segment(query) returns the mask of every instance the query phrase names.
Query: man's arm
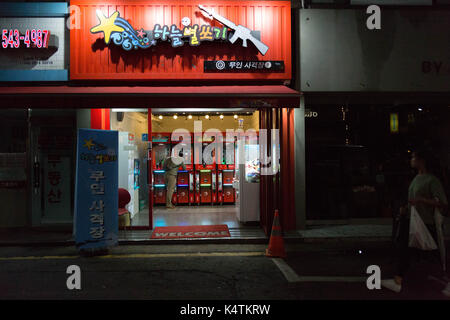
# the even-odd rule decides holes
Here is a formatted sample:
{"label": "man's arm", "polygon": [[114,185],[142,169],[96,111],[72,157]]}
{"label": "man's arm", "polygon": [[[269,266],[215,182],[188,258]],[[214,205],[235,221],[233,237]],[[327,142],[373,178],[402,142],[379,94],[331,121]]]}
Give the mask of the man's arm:
{"label": "man's arm", "polygon": [[444,208],[444,209],[448,206],[444,203],[440,202],[440,200],[436,198],[434,199],[429,199],[422,197],[417,197],[417,198],[409,200],[409,203],[413,205],[422,204],[432,207]]}
{"label": "man's arm", "polygon": [[445,194],[445,192],[439,180],[435,179],[433,179],[430,184],[430,189],[432,198],[430,199],[422,197],[419,197],[415,199],[411,199],[409,202],[414,205],[420,203],[421,203],[428,206],[445,210],[448,208],[448,203],[447,198]]}

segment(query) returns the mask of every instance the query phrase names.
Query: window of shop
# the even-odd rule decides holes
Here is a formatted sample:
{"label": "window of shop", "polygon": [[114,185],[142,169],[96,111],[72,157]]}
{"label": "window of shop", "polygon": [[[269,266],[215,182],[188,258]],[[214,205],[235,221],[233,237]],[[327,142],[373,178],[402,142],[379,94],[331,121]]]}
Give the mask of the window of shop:
{"label": "window of shop", "polygon": [[381,218],[391,218],[401,203],[406,202],[408,186],[415,173],[410,166],[411,152],[416,148],[426,148],[435,158],[433,168],[434,174],[440,179],[449,195],[450,146],[448,138],[450,134],[449,130],[450,108],[446,105],[332,105],[306,105],[306,146],[307,220],[335,220]]}
{"label": "window of shop", "polygon": [[119,131],[119,188],[124,188],[130,193],[130,201],[127,206],[130,216],[121,217],[119,218],[131,220],[121,221],[122,225],[145,226],[149,225],[147,170],[148,113],[146,109],[139,110],[127,109],[113,109],[111,113],[111,130],[115,130]]}
{"label": "window of shop", "polygon": [[23,200],[26,199],[27,183],[27,163],[26,159],[28,126],[27,128],[27,114],[26,110],[4,109],[0,111],[0,138],[0,177],[0,202],[2,205],[2,211],[0,215],[0,228],[13,227],[24,227],[27,223],[27,202]]}

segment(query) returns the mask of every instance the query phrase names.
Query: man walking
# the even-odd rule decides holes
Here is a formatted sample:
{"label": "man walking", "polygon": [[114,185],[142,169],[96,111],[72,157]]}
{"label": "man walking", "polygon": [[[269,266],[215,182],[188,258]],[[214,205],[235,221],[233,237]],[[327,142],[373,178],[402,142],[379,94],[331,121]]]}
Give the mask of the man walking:
{"label": "man walking", "polygon": [[171,209],[176,208],[172,203],[172,198],[175,188],[177,179],[178,169],[181,165],[184,171],[186,168],[183,162],[183,158],[179,157],[167,157],[164,162],[163,167],[165,171],[165,181],[167,189],[166,196],[166,208]]}

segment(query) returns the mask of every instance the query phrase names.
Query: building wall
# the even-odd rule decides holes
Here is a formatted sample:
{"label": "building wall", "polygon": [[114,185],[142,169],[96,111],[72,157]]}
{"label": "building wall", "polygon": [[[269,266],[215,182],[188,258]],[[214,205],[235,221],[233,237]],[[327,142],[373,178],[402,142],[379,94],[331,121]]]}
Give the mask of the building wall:
{"label": "building wall", "polygon": [[302,92],[362,92],[366,91],[385,92],[400,91],[405,92],[448,92],[450,88],[450,44],[448,40],[450,36],[450,12],[433,10],[381,10],[381,30],[369,30],[366,25],[366,21],[369,16],[364,9],[342,9],[334,10],[306,9],[300,11],[300,63],[301,83],[300,88]]}
{"label": "building wall", "polygon": [[27,137],[28,133],[27,122],[27,114],[26,110],[20,110],[4,109],[0,111],[0,202],[1,206],[0,215],[0,228],[5,227],[22,227],[26,225],[27,221],[27,176],[26,172],[27,168],[26,160],[27,152]]}

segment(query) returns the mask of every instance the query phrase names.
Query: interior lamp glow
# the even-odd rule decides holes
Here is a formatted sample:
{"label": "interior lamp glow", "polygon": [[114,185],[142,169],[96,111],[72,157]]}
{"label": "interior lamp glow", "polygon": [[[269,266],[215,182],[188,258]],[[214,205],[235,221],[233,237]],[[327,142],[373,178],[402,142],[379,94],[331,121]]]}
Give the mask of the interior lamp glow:
{"label": "interior lamp glow", "polygon": [[205,119],[209,119],[209,115],[205,115]]}
{"label": "interior lamp glow", "polygon": [[172,117],[176,120],[178,117],[179,116],[175,115]]}
{"label": "interior lamp glow", "polygon": [[234,117],[234,119],[237,119],[238,117],[239,116],[235,114]]}
{"label": "interior lamp glow", "polygon": [[223,119],[224,117],[225,116],[221,114],[220,117],[220,119]]}
{"label": "interior lamp glow", "polygon": [[188,119],[192,119],[192,115],[188,115]]}
{"label": "interior lamp glow", "polygon": [[161,115],[160,114],[158,118],[161,120],[163,119],[163,116]]}

